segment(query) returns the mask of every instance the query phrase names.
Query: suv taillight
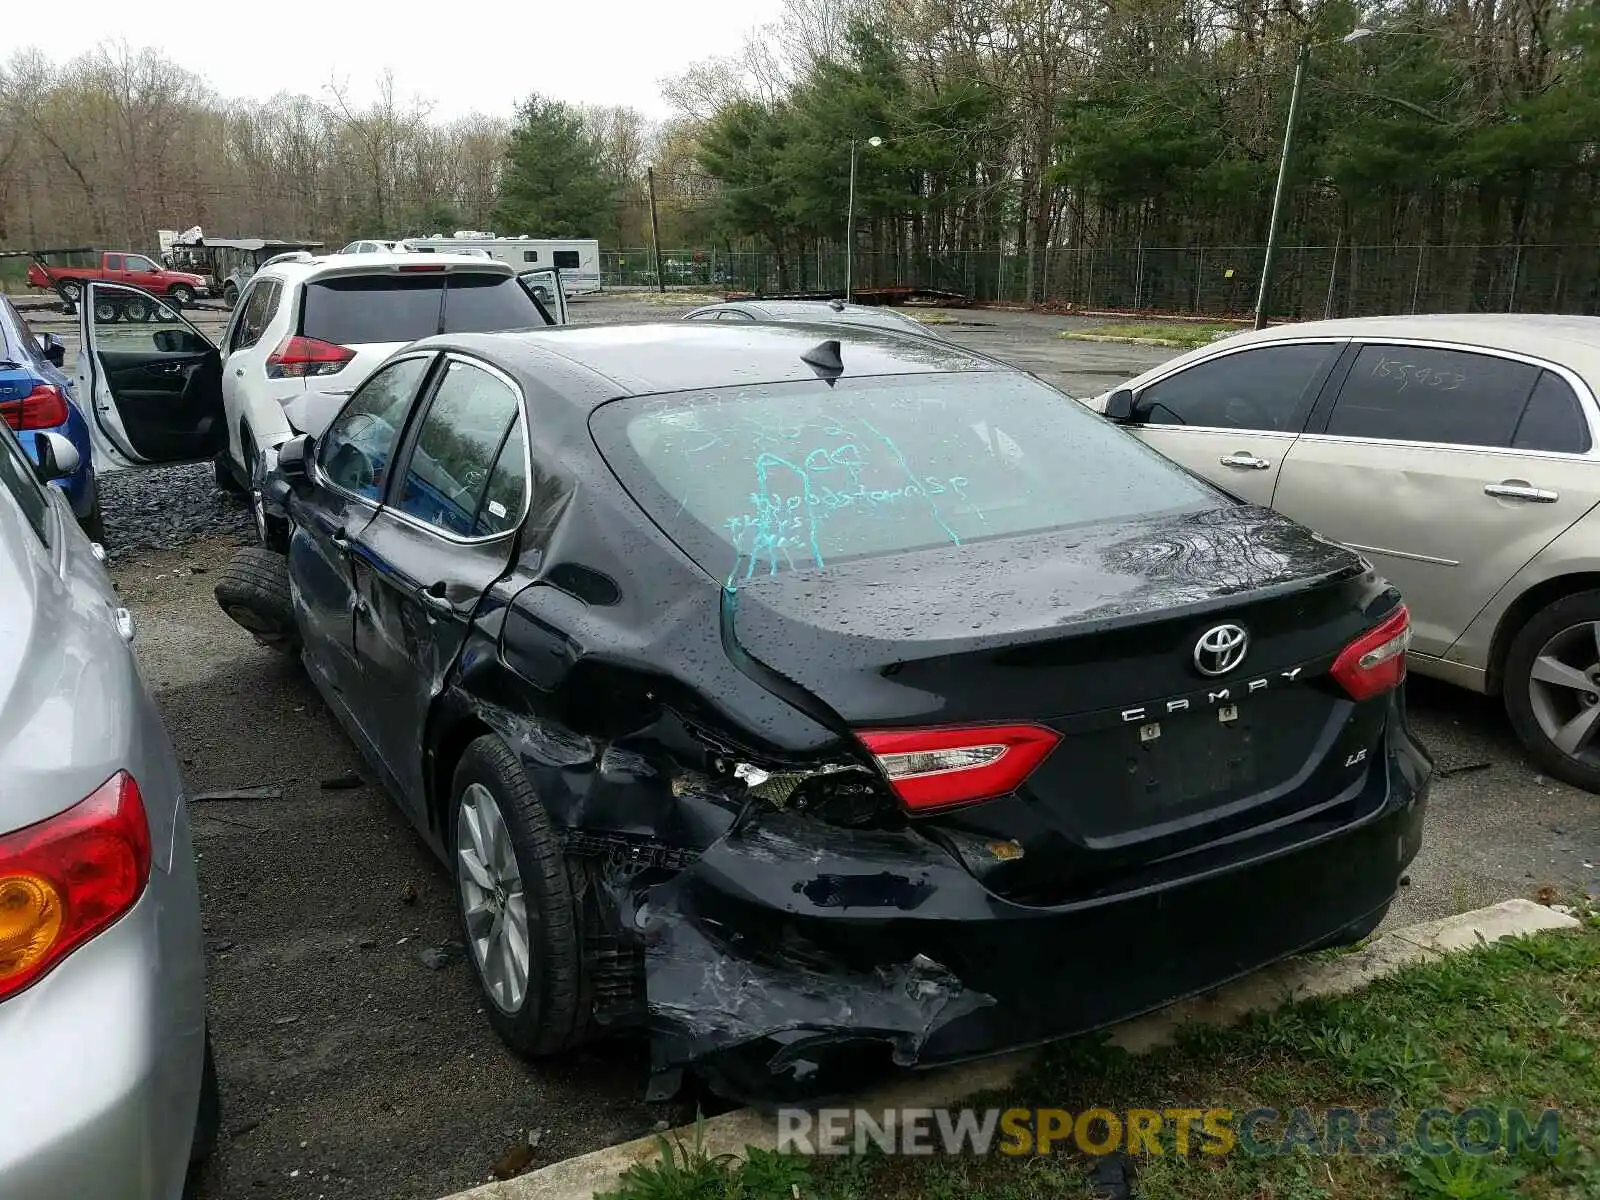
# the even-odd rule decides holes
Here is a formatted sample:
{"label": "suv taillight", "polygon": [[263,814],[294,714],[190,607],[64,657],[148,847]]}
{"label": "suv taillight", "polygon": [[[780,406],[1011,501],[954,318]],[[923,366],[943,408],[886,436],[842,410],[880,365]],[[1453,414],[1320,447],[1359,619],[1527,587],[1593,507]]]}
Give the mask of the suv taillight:
{"label": "suv taillight", "polygon": [[1357,638],[1343,649],[1333,664],[1331,675],[1353,700],[1364,700],[1398,687],[1406,675],[1406,653],[1410,639],[1409,611],[1402,603],[1381,624]]}
{"label": "suv taillight", "polygon": [[355,352],[344,346],[300,335],[292,335],[285,338],[268,357],[265,364],[267,375],[272,378],[323,376],[337,373],[355,357]]}
{"label": "suv taillight", "polygon": [[149,826],[137,783],[125,772],[118,772],[82,801],[58,815],[0,837],[0,1002],[30,986],[79,946],[112,924],[134,905],[148,882],[151,865]]}
{"label": "suv taillight", "polygon": [[60,388],[47,383],[38,383],[28,396],[0,404],[0,414],[13,430],[48,429],[65,424],[68,418],[67,402]]}
{"label": "suv taillight", "polygon": [[926,812],[997,797],[1015,791],[1061,740],[1058,732],[1038,725],[978,726],[919,729],[862,731],[857,733],[905,808],[912,813]]}

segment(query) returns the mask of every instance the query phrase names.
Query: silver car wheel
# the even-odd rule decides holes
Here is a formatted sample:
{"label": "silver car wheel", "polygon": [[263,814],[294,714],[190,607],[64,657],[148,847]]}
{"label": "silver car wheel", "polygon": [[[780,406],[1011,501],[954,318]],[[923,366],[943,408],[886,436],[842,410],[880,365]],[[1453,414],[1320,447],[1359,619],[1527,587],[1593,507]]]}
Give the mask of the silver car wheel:
{"label": "silver car wheel", "polygon": [[1600,730],[1600,622],[1586,622],[1568,628],[1548,639],[1535,658],[1530,671],[1528,690],[1531,711],[1544,735],[1566,756],[1594,765],[1600,765],[1600,745],[1596,745],[1596,735]]}
{"label": "silver car wheel", "polygon": [[471,783],[463,792],[457,822],[457,872],[467,938],[485,989],[494,1005],[509,1016],[518,1014],[526,996],[530,967],[530,935],[525,895],[510,832],[493,794],[483,784]]}

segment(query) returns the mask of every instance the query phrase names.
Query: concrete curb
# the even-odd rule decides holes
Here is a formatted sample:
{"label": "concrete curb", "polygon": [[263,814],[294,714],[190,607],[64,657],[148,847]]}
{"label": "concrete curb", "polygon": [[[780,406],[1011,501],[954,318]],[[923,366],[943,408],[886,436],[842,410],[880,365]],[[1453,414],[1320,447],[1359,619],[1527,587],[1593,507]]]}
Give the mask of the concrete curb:
{"label": "concrete curb", "polygon": [[[1114,1028],[1110,1041],[1134,1053],[1143,1053],[1170,1042],[1181,1027],[1192,1022],[1230,1026],[1251,1012],[1269,1010],[1287,1001],[1348,994],[1404,967],[1507,937],[1579,926],[1578,919],[1523,899],[1512,899],[1487,908],[1399,929],[1377,938],[1359,950],[1330,959],[1292,959],[1210,992]],[[616,1187],[619,1176],[634,1164],[653,1161],[660,1151],[654,1135],[613,1146],[550,1165],[507,1181],[492,1183],[446,1197],[441,1200],[590,1200],[598,1192]],[[858,1106],[869,1110],[950,1105],[974,1093],[1007,1087],[1033,1061],[1032,1053],[1020,1053],[912,1078],[858,1100]],[[703,1148],[708,1155],[741,1155],[747,1147],[775,1148],[775,1119],[746,1108],[704,1121],[701,1127]],[[666,1135],[693,1145],[692,1126]]]}

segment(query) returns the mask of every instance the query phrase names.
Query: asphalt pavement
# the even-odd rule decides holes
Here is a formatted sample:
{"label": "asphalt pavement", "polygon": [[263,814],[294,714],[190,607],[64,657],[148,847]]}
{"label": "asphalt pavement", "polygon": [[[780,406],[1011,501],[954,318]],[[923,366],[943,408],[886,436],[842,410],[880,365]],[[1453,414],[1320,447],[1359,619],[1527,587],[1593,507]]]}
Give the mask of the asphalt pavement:
{"label": "asphalt pavement", "polygon": [[[207,931],[212,1013],[228,1131],[218,1158],[196,1188],[197,1197],[337,1197],[428,1200],[513,1168],[568,1157],[693,1117],[690,1102],[648,1106],[642,1099],[646,1056],[638,1043],[606,1047],[541,1064],[516,1060],[490,1033],[459,955],[448,877],[379,789],[298,668],[257,645],[218,610],[210,592],[218,570],[247,535],[243,508],[208,485],[209,466],[108,479],[107,504],[114,577],[138,619],[140,659],[181,754],[192,794]],[[1413,679],[1409,697],[1414,723],[1439,765],[1421,854],[1389,919],[1391,926],[1451,914],[1512,897],[1600,889],[1600,799],[1540,776],[1517,748],[1497,704],[1453,689]],[[1056,335],[1093,319],[968,309],[941,314],[941,333],[1039,374],[1072,395],[1096,394],[1166,358],[1168,350],[1061,340]],[[692,305],[688,299],[634,294],[577,301],[572,316],[583,323],[675,317]],[[69,321],[34,319],[77,350]],[[215,339],[226,314],[201,313],[197,324]],[[264,788],[255,798],[224,798],[228,793]]]}

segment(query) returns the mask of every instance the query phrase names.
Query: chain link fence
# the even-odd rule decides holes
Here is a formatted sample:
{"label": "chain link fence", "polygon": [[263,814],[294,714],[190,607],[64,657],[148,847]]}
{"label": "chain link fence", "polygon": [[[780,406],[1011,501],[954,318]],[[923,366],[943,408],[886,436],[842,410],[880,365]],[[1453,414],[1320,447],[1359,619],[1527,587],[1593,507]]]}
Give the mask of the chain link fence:
{"label": "chain link fence", "polygon": [[[1433,312],[1527,312],[1600,313],[1600,245],[1374,245],[1280,246],[1268,306],[1271,317],[1289,319]],[[854,288],[907,287],[957,293],[977,301],[1040,302],[1059,307],[1212,316],[1240,316],[1253,311],[1265,249],[1260,246],[1152,247],[1132,246],[1055,249],[1041,260],[990,250],[921,255],[861,252],[854,258]],[[825,245],[780,259],[772,251],[664,250],[662,273],[669,288],[721,292],[842,294],[846,277],[843,250]],[[603,286],[657,286],[652,252],[647,249],[602,251]]]}

